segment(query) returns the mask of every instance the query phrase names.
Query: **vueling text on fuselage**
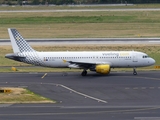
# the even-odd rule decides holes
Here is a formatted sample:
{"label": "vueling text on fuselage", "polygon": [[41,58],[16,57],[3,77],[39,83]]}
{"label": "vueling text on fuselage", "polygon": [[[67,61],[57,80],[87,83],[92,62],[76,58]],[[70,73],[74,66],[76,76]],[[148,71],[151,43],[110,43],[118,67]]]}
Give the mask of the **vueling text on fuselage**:
{"label": "vueling text on fuselage", "polygon": [[131,55],[127,52],[123,52],[125,53],[102,53],[103,56],[113,56],[117,57],[122,56],[127,56]]}

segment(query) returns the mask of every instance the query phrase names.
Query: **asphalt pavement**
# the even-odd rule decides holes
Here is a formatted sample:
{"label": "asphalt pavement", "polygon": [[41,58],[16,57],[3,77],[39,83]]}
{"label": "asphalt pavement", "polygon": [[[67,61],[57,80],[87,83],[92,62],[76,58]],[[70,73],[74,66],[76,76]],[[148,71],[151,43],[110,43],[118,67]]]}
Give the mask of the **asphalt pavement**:
{"label": "asphalt pavement", "polygon": [[160,84],[159,71],[147,71],[143,72],[138,70],[138,75],[134,76],[131,72],[111,72],[110,76],[102,75],[93,72],[89,72],[87,76],[82,77],[79,72],[71,72],[43,73],[0,73],[0,86],[17,87],[25,87],[36,93],[48,98],[58,101],[56,104],[47,103],[49,104],[30,104],[32,103],[24,104],[0,104],[0,119],[5,119],[9,120],[14,119],[18,120],[22,119],[26,120],[30,119],[47,120],[55,119],[56,120],[74,120],[72,119],[81,120],[83,119],[92,120],[106,119],[111,120],[160,120]]}

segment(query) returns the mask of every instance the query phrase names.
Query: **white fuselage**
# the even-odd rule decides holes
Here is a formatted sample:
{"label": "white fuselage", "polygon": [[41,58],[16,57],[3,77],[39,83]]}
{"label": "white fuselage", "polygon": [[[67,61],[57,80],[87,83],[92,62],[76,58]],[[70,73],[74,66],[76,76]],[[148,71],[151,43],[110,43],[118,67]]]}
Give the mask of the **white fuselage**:
{"label": "white fuselage", "polygon": [[39,66],[49,67],[62,68],[68,67],[69,68],[79,68],[83,69],[82,74],[81,72],[82,77],[87,75],[87,70],[94,71],[101,74],[109,74],[112,67],[113,68],[129,68],[129,67],[133,68],[133,74],[136,75],[137,73],[135,69],[137,67],[143,67],[153,65],[156,61],[152,58],[148,57],[148,55],[142,52],[130,51],[104,51],[76,52],[67,52],[69,51],[63,52],[39,52],[34,50],[26,41],[20,34],[17,30],[12,28],[8,28],[8,31],[10,38],[13,50],[14,53],[4,55],[6,56],[4,57],[11,59]]}
{"label": "white fuselage", "polygon": [[[85,63],[94,64],[109,64],[111,68],[120,68],[125,67],[123,68],[134,67],[143,67],[153,65],[155,62],[155,60],[149,57],[148,56],[148,55],[142,52],[130,51],[109,51],[91,52],[87,52],[83,51],[85,52],[27,52],[19,53],[19,56],[24,56],[26,57],[25,62],[23,59],[22,61],[27,63],[44,66],[51,67],[57,67],[55,68],[62,67],[60,68],[68,67],[72,66],[70,62],[70,61],[72,62],[73,61],[78,63],[82,63],[87,64]],[[31,61],[33,62],[30,62]]]}

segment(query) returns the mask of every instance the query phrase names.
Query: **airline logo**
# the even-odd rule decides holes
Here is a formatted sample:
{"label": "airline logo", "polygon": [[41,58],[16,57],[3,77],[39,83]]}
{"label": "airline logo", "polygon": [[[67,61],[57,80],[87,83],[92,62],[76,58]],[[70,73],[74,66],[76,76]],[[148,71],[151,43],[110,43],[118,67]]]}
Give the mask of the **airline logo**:
{"label": "airline logo", "polygon": [[118,55],[123,56],[127,56],[131,55],[127,52],[123,52],[125,53],[121,53]]}
{"label": "airline logo", "polygon": [[103,56],[112,56],[116,57],[129,56],[130,55],[129,52],[116,53],[111,53],[113,52],[109,53],[102,53]]}

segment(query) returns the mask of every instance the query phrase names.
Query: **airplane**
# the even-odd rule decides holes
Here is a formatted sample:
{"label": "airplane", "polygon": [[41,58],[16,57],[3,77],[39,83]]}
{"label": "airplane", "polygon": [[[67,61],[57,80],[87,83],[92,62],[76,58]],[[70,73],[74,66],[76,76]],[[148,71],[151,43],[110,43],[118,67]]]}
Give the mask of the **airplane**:
{"label": "airplane", "polygon": [[146,53],[135,51],[81,51],[77,52],[75,51],[69,52],[71,51],[60,52],[62,51],[56,52],[40,52],[33,49],[20,34],[16,29],[8,28],[8,32],[10,37],[11,42],[13,51],[15,53],[7,54],[6,53],[5,57],[13,60],[22,62],[39,66],[55,68],[74,68],[83,69],[82,74],[81,72],[82,77],[87,75],[87,70],[94,71],[101,74],[106,74],[107,76],[110,72],[112,67],[113,68],[133,68],[133,75],[137,75],[136,67],[144,67],[154,65],[155,61],[153,58],[149,57]]}

